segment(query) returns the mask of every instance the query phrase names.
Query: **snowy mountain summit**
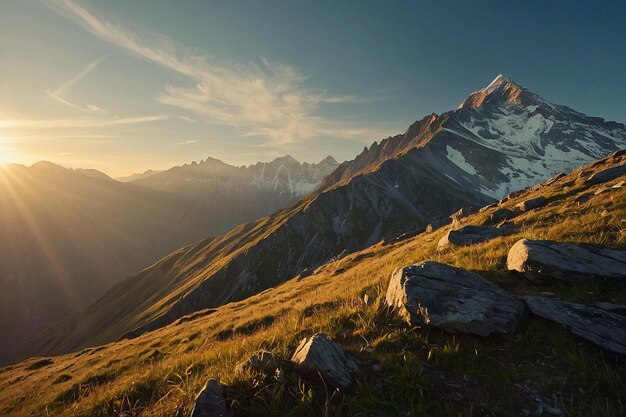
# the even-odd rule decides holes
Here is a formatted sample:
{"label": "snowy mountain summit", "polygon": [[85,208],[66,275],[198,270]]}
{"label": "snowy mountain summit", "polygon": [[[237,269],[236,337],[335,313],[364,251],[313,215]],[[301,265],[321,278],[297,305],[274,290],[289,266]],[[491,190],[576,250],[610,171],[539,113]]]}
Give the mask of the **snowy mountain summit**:
{"label": "snowy mountain summit", "polygon": [[590,117],[564,106],[553,104],[503,75],[498,75],[488,86],[471,94],[455,111],[441,116],[447,118],[442,129],[452,135],[446,141],[447,159],[463,172],[457,172],[455,176],[467,177],[479,185],[477,192],[499,199],[508,193],[545,180],[559,172],[566,172],[602,157],[615,150],[626,147],[626,126],[615,122],[607,122],[602,118]]}
{"label": "snowy mountain summit", "polygon": [[[405,133],[373,143],[353,160],[343,164],[323,182],[321,189],[330,189],[360,174],[376,172],[386,180],[378,183],[389,197],[403,191],[404,195],[415,193],[414,189],[403,190],[402,184],[407,184],[406,175],[421,183],[438,184],[438,189],[449,194],[465,194],[461,199],[478,206],[516,191],[546,180],[560,172],[567,172],[626,146],[626,126],[597,117],[589,117],[568,107],[551,103],[504,75],[499,75],[485,87],[472,93],[455,109],[439,115],[433,113],[412,124]],[[418,208],[425,197],[415,195]],[[410,165],[410,172],[402,173]]]}

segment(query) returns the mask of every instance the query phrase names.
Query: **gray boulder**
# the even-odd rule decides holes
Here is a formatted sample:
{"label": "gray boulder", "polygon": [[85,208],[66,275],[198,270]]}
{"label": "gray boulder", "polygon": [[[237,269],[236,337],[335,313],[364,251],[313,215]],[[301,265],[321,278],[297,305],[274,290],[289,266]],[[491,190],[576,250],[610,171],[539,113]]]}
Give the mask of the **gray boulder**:
{"label": "gray boulder", "polygon": [[352,385],[353,375],[359,369],[355,361],[348,355],[343,350],[340,346],[323,333],[317,333],[310,337],[302,340],[295,352],[291,360],[299,371],[304,374],[314,378],[320,376],[329,384],[334,387],[340,389],[347,389]]}
{"label": "gray boulder", "polygon": [[432,261],[425,261],[415,265],[397,269],[393,274],[386,295],[386,303],[394,309],[410,326],[425,325],[437,327],[450,332],[470,333],[485,336],[495,333],[509,334],[516,329],[523,315],[523,303],[508,294],[501,288],[478,275],[463,269]]}
{"label": "gray boulder", "polygon": [[516,207],[523,211],[527,211],[535,209],[543,206],[547,203],[547,199],[543,196],[539,196],[534,198],[525,200],[517,204]]}
{"label": "gray boulder", "polygon": [[593,174],[586,180],[585,184],[589,186],[606,182],[617,178],[623,175],[626,175],[626,163],[621,165],[617,166],[606,169]]}
{"label": "gray boulder", "polygon": [[488,226],[467,225],[458,229],[448,231],[448,233],[441,238],[438,244],[438,250],[444,250],[452,246],[465,246],[479,243],[498,237],[506,235],[511,233],[511,229],[505,228],[499,228]]}
{"label": "gray boulder", "polygon": [[602,348],[624,355],[626,354],[626,316],[607,310],[559,300],[533,296],[521,297],[533,314],[561,325],[574,334],[595,344]]}
{"label": "gray boulder", "polygon": [[207,382],[202,390],[195,399],[195,404],[191,416],[194,417],[234,417],[233,411],[228,409],[224,395],[224,386],[219,383],[216,379],[211,378]]}
{"label": "gray boulder", "polygon": [[486,223],[491,224],[497,224],[510,219],[514,218],[516,214],[512,210],[502,207],[504,208],[499,208],[494,211],[489,217]]}
{"label": "gray boulder", "polygon": [[507,269],[523,273],[526,278],[532,282],[541,283],[554,279],[571,282],[578,282],[593,276],[621,279],[626,278],[626,251],[616,250],[575,244],[523,239],[514,244],[509,251],[507,259]]}

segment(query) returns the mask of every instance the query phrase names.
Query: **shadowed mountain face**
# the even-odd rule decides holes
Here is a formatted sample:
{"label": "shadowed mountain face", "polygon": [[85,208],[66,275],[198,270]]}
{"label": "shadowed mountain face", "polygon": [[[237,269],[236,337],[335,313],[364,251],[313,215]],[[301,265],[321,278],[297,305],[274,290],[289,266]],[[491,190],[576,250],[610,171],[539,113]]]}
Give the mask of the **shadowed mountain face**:
{"label": "shadowed mountain face", "polygon": [[148,269],[116,286],[84,313],[49,330],[33,348],[34,353],[55,353],[132,336],[163,326],[191,312],[245,298],[300,274],[305,275],[311,270],[333,258],[395,236],[425,227],[429,223],[438,223],[460,208],[476,208],[514,191],[546,179],[560,171],[567,171],[626,146],[626,126],[586,116],[563,106],[554,105],[500,75],[489,86],[474,93],[455,110],[439,115],[431,115],[413,124],[404,134],[389,138],[366,149],[352,161],[344,163],[327,178],[316,192],[290,207],[265,218],[236,228],[224,235],[179,250]]}
{"label": "shadowed mountain face", "polygon": [[14,165],[0,168],[0,277],[2,289],[0,296],[0,335],[3,350],[10,349],[54,321],[82,309],[114,284],[153,262],[176,247],[196,241],[210,232],[209,224],[201,217],[192,215],[197,203],[176,195],[119,183],[94,170],[69,170],[47,162],[41,162],[29,167]]}

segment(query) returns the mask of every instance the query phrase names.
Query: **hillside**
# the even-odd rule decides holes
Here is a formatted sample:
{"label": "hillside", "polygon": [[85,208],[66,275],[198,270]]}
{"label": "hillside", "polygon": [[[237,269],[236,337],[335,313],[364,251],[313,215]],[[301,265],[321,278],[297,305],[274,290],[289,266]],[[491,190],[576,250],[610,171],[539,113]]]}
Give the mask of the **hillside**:
{"label": "hillside", "polygon": [[[227,403],[240,415],[429,415],[433,416],[562,414],[570,416],[623,416],[623,393],[626,388],[624,359],[569,333],[560,326],[527,314],[520,328],[512,334],[486,337],[447,333],[427,326],[409,328],[384,306],[383,299],[393,270],[428,259],[472,270],[515,295],[544,295],[587,305],[600,302],[626,304],[626,285],[620,280],[592,279],[577,283],[555,282],[539,286],[506,269],[507,252],[520,238],[538,239],[626,248],[626,193],[624,169],[626,158],[624,151],[516,195],[461,219],[457,226],[485,224],[496,211],[506,207],[517,214],[505,223],[512,233],[482,243],[437,251],[438,242],[450,230],[449,226],[386,244],[380,243],[322,266],[304,279],[294,279],[242,301],[194,313],[158,330],[137,337],[57,357],[37,358],[0,370],[0,413],[7,415],[64,415],[85,416],[114,415],[189,415],[195,396],[210,376],[226,384]],[[260,348],[288,359],[302,338],[322,330],[362,362],[380,361],[382,373],[359,373],[355,386],[344,394],[301,377],[289,368],[279,377],[259,380],[258,376],[234,371],[235,365]],[[600,183],[589,178],[611,167],[621,167],[622,176]],[[546,198],[544,206],[520,212],[517,204],[539,197]]]}
{"label": "hillside", "polygon": [[41,162],[30,167],[11,165],[0,168],[0,282],[1,287],[0,298],[0,356],[15,348],[53,322],[82,310],[115,284],[180,246],[191,243],[207,236],[211,231],[205,217],[193,214],[198,204],[174,194],[151,190],[128,184],[122,184],[95,170],[69,170],[48,162]]}
{"label": "hillside", "polygon": [[32,347],[30,354],[55,354],[136,335],[167,325],[186,314],[243,299],[275,286],[297,275],[304,276],[335,257],[341,257],[381,241],[424,230],[428,224],[439,225],[460,208],[472,210],[494,201],[507,193],[547,179],[561,170],[567,171],[626,145],[626,126],[585,116],[566,107],[553,104],[500,75],[489,86],[474,93],[457,109],[441,115],[431,115],[410,126],[404,134],[375,143],[352,161],[346,162],[324,180],[318,191],[295,204],[266,218],[237,227],[225,235],[179,250],[113,289],[82,314],[48,330]]}

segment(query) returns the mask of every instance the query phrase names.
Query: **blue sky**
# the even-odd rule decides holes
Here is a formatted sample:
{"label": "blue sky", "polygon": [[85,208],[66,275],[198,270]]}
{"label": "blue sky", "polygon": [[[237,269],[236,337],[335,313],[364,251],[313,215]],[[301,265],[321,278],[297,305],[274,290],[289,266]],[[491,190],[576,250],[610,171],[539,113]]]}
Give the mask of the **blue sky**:
{"label": "blue sky", "polygon": [[289,153],[301,161],[316,161],[331,153],[339,160],[350,159],[370,142],[404,131],[409,124],[427,114],[452,109],[470,93],[486,85],[501,72],[549,100],[606,119],[626,122],[626,24],[626,2],[531,1],[517,2],[475,1],[433,2],[411,1],[368,2],[364,1],[125,1],[7,0],[0,5],[0,80],[0,162],[30,163],[45,158],[68,166],[95,167],[113,175],[162,168],[211,156],[235,164],[247,164]]}

